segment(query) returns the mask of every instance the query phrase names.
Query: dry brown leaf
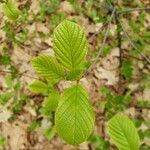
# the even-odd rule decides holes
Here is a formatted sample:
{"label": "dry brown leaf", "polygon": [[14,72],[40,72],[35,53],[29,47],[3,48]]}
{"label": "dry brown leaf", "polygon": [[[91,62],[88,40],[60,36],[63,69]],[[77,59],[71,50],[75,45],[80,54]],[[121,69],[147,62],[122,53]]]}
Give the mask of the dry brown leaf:
{"label": "dry brown leaf", "polygon": [[74,13],[75,13],[74,9],[70,3],[71,2],[66,1],[64,1],[60,3],[58,10],[60,12],[65,12],[69,14]]}
{"label": "dry brown leaf", "polygon": [[97,70],[94,70],[94,73],[97,78],[102,80],[106,80],[106,85],[115,85],[118,81],[117,75],[116,71],[112,71],[106,70],[103,68],[99,66],[98,68],[97,66]]}
{"label": "dry brown leaf", "polygon": [[36,25],[36,31],[39,32],[46,34],[50,33],[49,32],[49,29],[45,26],[46,25],[40,22],[37,22]]}
{"label": "dry brown leaf", "polygon": [[2,126],[3,135],[6,135],[4,136],[9,137],[8,143],[11,150],[22,150],[27,142],[27,137],[25,129],[25,125],[24,127],[23,123],[19,122],[15,122],[12,124],[8,123],[4,123]]}
{"label": "dry brown leaf", "polygon": [[33,0],[30,7],[30,11],[33,11],[35,15],[36,14],[40,11],[40,1],[38,0]]}
{"label": "dry brown leaf", "polygon": [[0,113],[0,123],[5,123],[7,121],[9,121],[7,120],[11,117],[12,113],[6,108],[5,108],[1,110]]}

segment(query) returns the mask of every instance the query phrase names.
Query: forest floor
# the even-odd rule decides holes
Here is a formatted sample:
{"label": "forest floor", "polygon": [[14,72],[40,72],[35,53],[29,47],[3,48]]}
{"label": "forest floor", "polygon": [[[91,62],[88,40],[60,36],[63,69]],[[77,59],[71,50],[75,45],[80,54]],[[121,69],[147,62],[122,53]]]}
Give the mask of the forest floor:
{"label": "forest floor", "polygon": [[[56,0],[54,3],[52,9],[48,1],[43,5],[44,1],[36,0],[18,0],[16,3],[20,10],[27,8],[26,16],[24,18],[24,22],[16,26],[16,22],[8,22],[6,17],[2,12],[2,6],[0,3],[0,59],[4,58],[3,60],[10,62],[5,66],[0,60],[0,95],[7,92],[14,92],[16,97],[25,96],[27,101],[22,104],[16,102],[19,110],[15,111],[13,107],[14,99],[10,97],[10,100],[4,105],[0,105],[0,137],[6,137],[6,145],[1,149],[8,150],[72,150],[76,148],[68,145],[56,135],[49,141],[44,135],[43,131],[51,126],[51,122],[38,111],[44,98],[43,96],[31,93],[28,89],[28,85],[38,78],[31,65],[32,58],[41,54],[49,54],[54,55],[52,47],[53,45],[52,36],[54,28],[65,18],[74,20],[80,24],[84,29],[87,35],[89,45],[88,46],[88,61],[94,61],[101,48],[108,27],[109,25],[109,34],[105,42],[106,47],[97,60],[95,65],[93,65],[91,69],[79,82],[84,85],[89,93],[91,102],[94,108],[96,116],[94,135],[102,137],[107,141],[109,138],[106,131],[108,116],[118,111],[116,110],[108,110],[105,106],[107,99],[100,91],[101,87],[106,87],[115,95],[125,95],[131,93],[132,101],[128,106],[124,108],[123,113],[126,114],[136,122],[136,121],[140,124],[138,130],[142,132],[144,137],[141,142],[146,148],[141,150],[150,150],[150,107],[148,107],[150,103],[150,85],[147,85],[150,79],[145,82],[140,78],[143,78],[143,74],[150,75],[150,64],[139,54],[136,58],[135,54],[131,56],[129,51],[132,50],[130,41],[124,38],[121,43],[121,49],[124,50],[120,55],[120,48],[118,44],[117,29],[117,24],[114,17],[110,25],[106,20],[111,16],[102,0],[90,1],[92,0],[80,0],[74,5],[67,1]],[[134,11],[124,15],[122,21],[125,28],[128,32],[132,34],[128,20],[133,20],[132,25],[138,30],[139,27],[141,32],[145,29],[150,32],[150,10],[143,11],[145,14],[143,24],[143,26],[138,24],[140,19],[142,20],[141,11]],[[125,8],[150,7],[150,3],[149,0],[143,0],[131,3],[119,0],[115,4],[116,6]],[[121,73],[120,58],[128,60],[132,59],[133,66],[125,69],[132,71],[132,80],[127,80]],[[12,82],[14,84],[19,86],[19,90],[14,90],[8,86],[10,71],[13,67],[17,70],[17,77]],[[76,149],[83,150],[106,150],[104,149],[98,149],[96,144],[89,141],[78,146]],[[57,86],[58,90],[61,92],[66,88],[70,86],[71,82],[69,81],[60,81]],[[148,42],[143,53],[145,55],[150,56],[150,42]],[[111,150],[116,149],[113,145],[107,149]],[[139,35],[139,37],[132,36],[138,39],[142,34],[136,31]],[[4,48],[9,50],[4,54]],[[118,103],[114,104],[120,106],[123,104]],[[121,36],[123,36],[123,32],[121,31]],[[133,23],[137,22],[137,26]],[[143,103],[138,101],[144,101]],[[33,130],[29,128],[34,128]],[[143,134],[147,131],[145,135]]]}

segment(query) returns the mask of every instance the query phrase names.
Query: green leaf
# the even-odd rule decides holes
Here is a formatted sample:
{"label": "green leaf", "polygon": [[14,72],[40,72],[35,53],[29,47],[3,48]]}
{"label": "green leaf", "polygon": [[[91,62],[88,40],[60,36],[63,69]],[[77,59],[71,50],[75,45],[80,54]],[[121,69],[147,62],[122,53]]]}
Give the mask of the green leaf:
{"label": "green leaf", "polygon": [[91,105],[90,105],[88,96],[86,90],[80,85],[76,85],[64,91],[62,98],[59,103],[56,111],[55,118],[55,122],[56,130],[60,136],[61,137],[68,143],[72,145],[77,145],[85,141],[90,135],[93,129],[94,125],[94,114]]}
{"label": "green leaf", "polygon": [[74,69],[72,70],[68,73],[68,74],[66,78],[68,80],[76,80],[80,79],[83,71],[83,69]]}
{"label": "green leaf", "polygon": [[41,55],[37,57],[36,57],[32,60],[32,64],[37,73],[46,79],[53,83],[53,82],[57,82],[59,80],[64,77],[64,70],[62,66],[56,61],[54,57],[47,55]]}
{"label": "green leaf", "polygon": [[119,150],[139,150],[139,144],[140,142],[138,134],[136,129],[133,123],[127,116],[121,115],[117,115],[115,116],[111,119],[110,120],[108,123],[108,132],[112,140],[112,143],[116,145],[117,146]]}
{"label": "green leaf", "polygon": [[144,37],[146,40],[150,40],[150,32],[145,32]]}
{"label": "green leaf", "polygon": [[107,45],[108,46],[105,46],[102,50],[102,55],[105,56],[109,53],[111,48]]}
{"label": "green leaf", "polygon": [[111,91],[108,87],[102,86],[100,89],[100,91],[103,97],[104,95],[105,97],[111,93]]}
{"label": "green leaf", "polygon": [[5,81],[6,85],[10,88],[12,88],[13,84],[13,80],[14,81],[11,74],[9,74],[5,76]]}
{"label": "green leaf", "polygon": [[55,128],[56,127],[51,127],[53,128],[47,128],[44,133],[44,136],[49,140],[51,140],[55,135],[55,131],[56,133]]}
{"label": "green leaf", "polygon": [[29,124],[29,125],[28,129],[33,132],[34,131],[38,128],[40,127],[40,123],[38,121],[34,120]]}
{"label": "green leaf", "polygon": [[130,104],[132,100],[132,96],[130,94],[126,94],[125,96],[124,94],[123,102],[125,105],[129,105]]}
{"label": "green leaf", "polygon": [[140,99],[139,99],[137,103],[137,106],[141,108],[145,108],[148,107],[146,108],[150,107],[150,102],[148,100]]}
{"label": "green leaf", "polygon": [[65,20],[57,26],[54,32],[54,44],[53,48],[55,52],[56,58],[60,61],[63,66],[70,70],[75,69],[82,65],[85,61],[85,59],[87,51],[87,43],[85,34],[83,30],[83,29],[80,28],[80,26],[73,22],[66,20]]}
{"label": "green leaf", "polygon": [[55,111],[58,105],[58,100],[59,102],[60,97],[59,93],[55,90],[54,89],[52,90],[51,91],[48,97],[46,98],[45,99],[43,103],[43,109],[45,114],[48,115],[53,111]]}
{"label": "green leaf", "polygon": [[32,92],[38,94],[47,94],[48,90],[48,87],[44,82],[37,80],[35,81],[29,85],[28,89]]}
{"label": "green leaf", "polygon": [[144,74],[142,78],[142,79],[141,83],[140,83],[143,88],[145,88],[150,89],[150,74]]}
{"label": "green leaf", "polygon": [[0,95],[0,104],[4,105],[4,104],[8,102],[8,101],[13,95],[13,93],[11,92],[6,92]]}
{"label": "green leaf", "polygon": [[0,136],[0,149],[4,149],[5,145],[7,144],[7,140],[6,137],[2,136]]}
{"label": "green leaf", "polygon": [[128,81],[129,80],[133,77],[132,76],[133,70],[131,61],[127,60],[126,60],[124,61],[123,62],[122,66],[121,70],[122,68],[122,73]]}
{"label": "green leaf", "polygon": [[9,1],[8,2],[4,4],[3,9],[4,14],[10,19],[15,20],[18,18],[21,13],[14,3]]}

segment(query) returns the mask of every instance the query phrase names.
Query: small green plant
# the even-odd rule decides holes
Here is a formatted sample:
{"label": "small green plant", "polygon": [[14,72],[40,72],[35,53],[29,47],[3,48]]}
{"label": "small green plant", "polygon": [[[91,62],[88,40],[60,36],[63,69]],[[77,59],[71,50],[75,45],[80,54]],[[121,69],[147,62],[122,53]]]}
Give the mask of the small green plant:
{"label": "small green plant", "polygon": [[[50,139],[54,134],[53,129],[68,143],[72,145],[77,145],[83,142],[88,139],[94,127],[94,123],[95,117],[92,106],[89,102],[88,94],[84,87],[79,82],[80,78],[83,76],[86,71],[86,63],[87,45],[86,36],[83,30],[80,26],[73,22],[66,20],[57,26],[54,32],[53,41],[53,49],[55,53],[55,57],[48,55],[41,55],[36,57],[32,59],[32,64],[37,73],[44,79],[47,80],[47,84],[41,81],[36,81],[31,84],[29,88],[32,92],[45,95],[46,97],[43,104],[44,112],[45,114],[50,115],[51,112],[55,112],[54,123],[54,127],[52,129],[48,129],[45,135]],[[133,124],[127,117],[123,116],[116,116],[109,121],[109,131],[110,135],[114,142],[120,150],[123,150],[124,142],[128,146],[128,137],[123,137],[126,135],[132,139],[129,145],[134,144],[130,147],[126,147],[125,150],[137,150],[139,145],[139,140],[138,135]],[[73,85],[69,88],[64,90],[64,92],[60,94],[56,90],[54,85],[60,80],[64,80],[77,81],[72,83]],[[104,145],[102,146],[106,148],[109,146],[107,142],[100,140]],[[110,95],[110,99],[114,97],[108,92],[104,88],[106,96]],[[122,144],[116,139],[120,137],[122,141]],[[115,101],[122,98],[123,97],[116,97]],[[131,129],[134,132],[130,132]],[[119,142],[119,147],[117,143],[117,142]],[[120,121],[118,125],[118,120]],[[115,125],[117,129],[116,131]]]}
{"label": "small green plant", "polygon": [[[14,117],[15,115],[15,114],[19,113],[22,109],[23,107],[26,103],[28,99],[26,95],[23,93],[22,92],[22,86],[21,86],[19,81],[18,80],[15,76],[13,78],[13,73],[8,73],[5,77],[5,82],[7,89],[4,93],[0,94],[0,105],[4,106],[4,108],[6,104],[7,105],[7,109],[11,111],[12,112],[13,112]],[[11,117],[13,117],[12,114]]]}
{"label": "small green plant", "polygon": [[[65,80],[76,80],[76,84],[67,89],[63,92],[60,97],[58,93],[53,86],[49,87],[49,92],[46,94],[50,95],[45,99],[43,106],[44,105],[46,113],[50,111],[56,111],[55,116],[55,125],[56,131],[64,140],[70,144],[75,145],[79,144],[86,140],[90,135],[93,129],[94,125],[94,113],[90,103],[89,102],[89,98],[87,92],[82,85],[78,82],[82,75],[85,69],[87,49],[87,43],[85,34],[83,30],[76,23],[69,21],[65,20],[55,29],[54,34],[54,44],[53,48],[55,52],[55,57],[48,55],[42,55],[37,57],[32,60],[32,64],[36,71],[40,76],[44,78],[53,85],[62,79]],[[29,87],[32,91],[45,93],[46,88],[46,84],[39,81],[36,81]],[[58,102],[58,107],[56,106]]]}

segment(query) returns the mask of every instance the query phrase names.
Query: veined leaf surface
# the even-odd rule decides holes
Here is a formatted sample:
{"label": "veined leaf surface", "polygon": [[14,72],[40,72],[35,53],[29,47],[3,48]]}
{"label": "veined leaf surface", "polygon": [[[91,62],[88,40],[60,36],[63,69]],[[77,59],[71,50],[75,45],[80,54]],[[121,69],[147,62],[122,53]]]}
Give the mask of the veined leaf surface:
{"label": "veined leaf surface", "polygon": [[70,71],[66,77],[67,80],[76,80],[80,79],[83,72],[83,69],[74,69]]}
{"label": "veined leaf surface", "polygon": [[117,115],[115,116],[109,121],[108,126],[108,132],[112,140],[112,143],[116,145],[117,146],[119,150],[139,150],[139,137],[136,129],[132,121],[126,116],[121,115]]}
{"label": "veined leaf surface", "polygon": [[84,63],[87,51],[87,43],[85,34],[82,28],[80,28],[80,26],[73,22],[66,20],[65,20],[57,26],[54,32],[54,44],[53,48],[55,52],[56,57],[61,63],[61,64],[69,70],[71,70],[77,68]]}
{"label": "veined leaf surface", "polygon": [[5,15],[10,19],[14,20],[18,18],[18,17],[21,13],[14,3],[10,1],[8,1],[8,2],[4,4],[3,9]]}
{"label": "veined leaf surface", "polygon": [[62,66],[51,56],[47,55],[41,55],[36,57],[32,60],[32,64],[37,73],[46,79],[53,83],[54,82],[55,82],[64,77],[64,70]]}
{"label": "veined leaf surface", "polygon": [[94,114],[91,106],[89,102],[89,99],[87,93],[84,88],[80,85],[76,85],[66,90],[63,94],[62,98],[59,103],[56,111],[55,118],[55,122],[56,130],[61,137],[68,143],[73,145],[77,145],[85,141],[90,135],[94,126]]}

